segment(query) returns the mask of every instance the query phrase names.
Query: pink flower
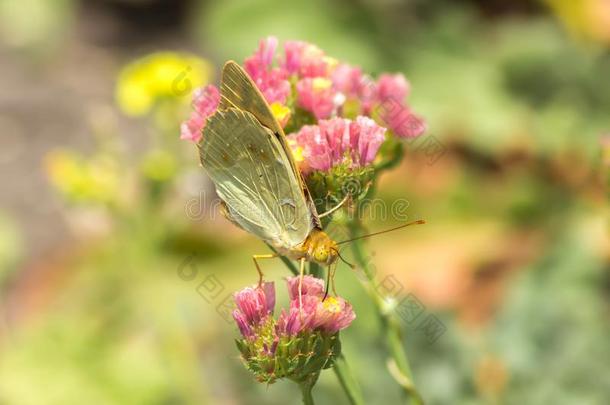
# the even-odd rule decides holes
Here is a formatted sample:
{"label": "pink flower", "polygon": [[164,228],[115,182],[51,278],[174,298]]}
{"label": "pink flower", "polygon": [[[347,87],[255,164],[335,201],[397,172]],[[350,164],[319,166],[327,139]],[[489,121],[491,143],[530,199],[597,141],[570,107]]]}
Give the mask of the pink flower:
{"label": "pink flower", "polygon": [[217,87],[213,85],[209,85],[194,91],[192,105],[194,109],[189,119],[181,124],[181,134],[180,139],[187,140],[198,143],[202,136],[202,131],[205,125],[207,118],[213,114],[216,110],[220,101],[220,93]]}
{"label": "pink flower", "polygon": [[297,307],[292,306],[287,312],[284,308],[277,320],[275,331],[278,336],[287,336],[291,337],[295,336],[303,330],[311,323],[311,316],[306,315]]}
{"label": "pink flower", "polygon": [[361,69],[347,64],[339,64],[333,71],[331,76],[334,88],[349,98],[356,98],[360,93],[364,78]]}
{"label": "pink flower", "polygon": [[408,94],[410,89],[410,86],[403,74],[383,74],[378,78],[377,85],[377,97],[382,102],[389,99],[392,99],[400,103],[402,103]]}
{"label": "pink flower", "polygon": [[304,126],[298,133],[289,135],[289,139],[299,147],[303,148],[303,157],[309,170],[328,171],[333,167],[343,163],[348,163],[353,167],[361,167],[372,163],[376,156],[380,146],[385,139],[385,128],[381,127],[368,117],[358,116],[355,121],[341,118],[336,118],[329,120],[321,120],[318,125]]}
{"label": "pink flower", "polygon": [[[301,288],[302,295],[323,296],[324,292],[324,281],[318,278],[306,274],[303,278]],[[300,276],[286,278],[287,285],[290,299],[293,300],[298,298],[298,289]]]}
{"label": "pink flower", "polygon": [[356,118],[355,126],[353,123],[350,127],[352,139],[357,139],[358,162],[360,166],[364,166],[373,162],[382,143],[384,142],[386,129],[376,124],[375,121],[367,117],[361,116]]}
{"label": "pink flower", "polygon": [[237,310],[232,311],[232,315],[237,324],[241,334],[246,338],[253,338],[254,334],[253,329],[251,325],[248,321],[243,313]]}
{"label": "pink flower", "polygon": [[327,296],[325,300],[318,299],[312,325],[314,329],[320,330],[332,335],[343,329],[347,328],[356,317],[351,305],[347,301],[340,297]]}
{"label": "pink flower", "polygon": [[379,77],[377,84],[377,97],[379,104],[380,116],[386,126],[397,136],[401,138],[407,138],[416,137],[422,134],[426,129],[426,125],[424,121],[412,113],[410,109],[404,102],[410,90],[410,86],[405,77],[401,74],[384,74]]}
{"label": "pink flower", "polygon": [[267,102],[271,104],[277,102],[281,104],[285,104],[287,99],[291,92],[291,88],[290,84],[286,79],[285,74],[279,68],[275,68],[266,73],[268,74],[255,82],[261,91]]}
{"label": "pink flower", "polygon": [[367,75],[364,75],[359,67],[355,67],[347,64],[341,64],[332,72],[333,87],[347,98],[357,100],[360,104],[360,113],[363,115],[370,115],[374,105],[379,102],[379,93],[378,84],[371,78]]}
{"label": "pink flower", "polygon": [[286,41],[284,45],[285,53],[285,59],[282,67],[290,74],[295,74],[301,78],[325,77],[329,75],[330,67],[329,59],[325,55],[323,51],[315,45],[300,41]]}
{"label": "pink flower", "polygon": [[361,114],[363,115],[370,116],[372,112],[374,105],[378,102],[377,85],[370,76],[364,76],[360,83],[360,87],[358,92],[358,96],[361,104]]}
{"label": "pink flower", "polygon": [[[303,293],[300,301],[298,295],[292,298],[289,312],[283,311],[278,320],[276,327],[276,334],[282,335],[294,336],[303,331],[321,331],[330,334],[334,334],[350,325],[355,318],[355,314],[350,304],[342,298],[329,296],[324,299],[323,294],[307,294]],[[322,290],[324,286],[322,281]]]}
{"label": "pink flower", "polygon": [[247,287],[235,294],[237,309],[233,312],[233,316],[244,338],[251,342],[260,341],[266,354],[273,355],[280,339],[284,337],[293,337],[303,332],[311,333],[316,332],[321,332],[332,335],[345,328],[355,319],[355,315],[350,304],[342,298],[329,296],[324,298],[324,281],[308,275],[303,277],[302,284],[302,293],[299,297],[298,291],[299,277],[291,277],[286,279],[290,300],[290,305],[288,309],[283,309],[275,322],[272,315],[275,302],[275,292],[273,283],[264,283],[259,287]]}
{"label": "pink flower", "polygon": [[335,101],[336,94],[333,88],[331,80],[320,78],[305,78],[296,83],[297,97],[297,102],[299,106],[311,112],[318,119],[329,118],[336,108]]}
{"label": "pink flower", "polygon": [[245,60],[244,64],[244,68],[249,75],[263,94],[268,103],[278,102],[284,105],[291,91],[290,84],[287,79],[288,74],[283,68],[273,67],[273,63],[278,44],[277,38],[273,37],[268,37],[260,42],[258,50],[250,57]]}
{"label": "pink flower", "polygon": [[420,118],[411,112],[410,108],[391,98],[389,98],[379,105],[380,115],[381,119],[388,128],[397,136],[401,138],[410,138],[419,136],[426,130],[427,126],[424,120]]}
{"label": "pink flower", "polygon": [[270,36],[260,41],[258,50],[244,61],[244,68],[253,79],[256,79],[266,74],[271,69],[278,44],[277,38]]}
{"label": "pink flower", "polygon": [[253,333],[253,329],[257,327],[273,313],[275,302],[275,293],[274,284],[266,282],[261,286],[249,287],[237,292],[234,296],[237,308],[233,313],[233,316],[244,337],[251,337]]}

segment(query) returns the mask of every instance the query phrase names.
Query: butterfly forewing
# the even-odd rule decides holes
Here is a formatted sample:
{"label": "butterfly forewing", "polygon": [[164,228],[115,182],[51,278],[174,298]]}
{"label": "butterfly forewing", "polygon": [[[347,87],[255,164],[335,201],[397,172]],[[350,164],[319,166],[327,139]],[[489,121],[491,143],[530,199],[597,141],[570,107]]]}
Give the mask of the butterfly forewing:
{"label": "butterfly forewing", "polygon": [[310,210],[312,218],[316,226],[320,226],[320,222],[308,189],[300,174],[299,170],[292,156],[292,152],[286,141],[285,135],[281,127],[274,116],[263,96],[249,76],[240,65],[233,61],[228,61],[224,66],[222,75],[221,90],[221,98],[219,109],[235,108],[252,113],[257,120],[264,126],[271,130],[276,137],[283,150],[290,164],[290,167],[299,183]]}
{"label": "butterfly forewing", "polygon": [[221,90],[221,97],[219,109],[235,108],[250,112],[264,126],[268,128],[274,133],[279,134],[283,134],[282,128],[278,123],[265,100],[255,84],[243,69],[243,68],[233,61],[228,61],[224,66],[222,75]]}
{"label": "butterfly forewing", "polygon": [[217,111],[207,122],[200,145],[200,158],[203,166],[215,184],[219,196],[226,204],[230,215],[241,227],[277,247],[292,248],[302,243],[310,232],[314,225],[308,203],[301,188],[300,180],[292,169],[290,160],[273,131],[262,125],[252,113],[235,108],[229,108]]}

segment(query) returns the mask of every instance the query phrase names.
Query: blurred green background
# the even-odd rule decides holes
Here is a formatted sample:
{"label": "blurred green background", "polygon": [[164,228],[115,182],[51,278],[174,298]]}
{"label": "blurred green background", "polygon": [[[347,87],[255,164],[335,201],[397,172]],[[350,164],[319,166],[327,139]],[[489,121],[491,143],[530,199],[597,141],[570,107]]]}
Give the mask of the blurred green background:
{"label": "blurred green background", "polygon": [[[255,383],[240,363],[233,341],[237,334],[224,306],[230,293],[257,280],[250,254],[266,252],[265,245],[213,214],[213,190],[198,166],[195,147],[179,140],[179,123],[189,115],[189,91],[194,85],[217,82],[219,68],[226,59],[243,60],[266,35],[314,42],[330,55],[361,66],[370,73],[404,72],[412,86],[410,105],[429,121],[428,137],[442,145],[443,154],[432,160],[424,147],[410,144],[404,164],[383,177],[379,196],[390,204],[399,197],[409,200],[409,216],[426,218],[430,224],[375,238],[368,243],[380,281],[394,275],[401,294],[412,293],[447,329],[434,343],[412,323],[404,322],[405,340],[417,385],[428,404],[608,404],[610,393],[610,241],[608,235],[608,175],[610,165],[610,4],[607,0],[488,1],[480,0],[238,1],[90,0],[0,0],[0,404],[298,404],[297,387],[286,381],[268,387]],[[375,317],[356,277],[346,267],[338,269],[337,288],[355,307],[358,319],[343,333],[344,351],[371,404],[399,404],[400,395],[388,372]],[[327,370],[314,390],[319,404],[347,404],[333,373]],[[288,272],[279,261],[264,263],[267,276],[279,283]],[[398,222],[378,219],[368,221],[369,230],[380,230]],[[188,81],[174,82],[187,64]]]}

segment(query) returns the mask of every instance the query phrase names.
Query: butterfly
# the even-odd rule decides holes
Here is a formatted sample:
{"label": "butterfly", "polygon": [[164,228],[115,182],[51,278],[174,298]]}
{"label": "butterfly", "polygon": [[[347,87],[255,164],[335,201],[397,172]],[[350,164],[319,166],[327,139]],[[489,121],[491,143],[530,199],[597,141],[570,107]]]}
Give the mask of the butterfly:
{"label": "butterfly", "polygon": [[253,260],[259,275],[259,285],[262,281],[263,275],[257,260],[281,256],[300,261],[300,272],[302,276],[307,261],[327,266],[334,264],[340,256],[337,243],[322,229],[320,218],[338,209],[340,205],[321,215],[317,213],[314,203],[303,178],[296,164],[282,128],[258,88],[242,67],[233,61],[228,61],[223,68],[220,92],[221,98],[217,111],[208,118],[198,146],[201,164],[211,179],[222,202],[224,214],[230,221],[269,244],[277,254],[253,255]]}

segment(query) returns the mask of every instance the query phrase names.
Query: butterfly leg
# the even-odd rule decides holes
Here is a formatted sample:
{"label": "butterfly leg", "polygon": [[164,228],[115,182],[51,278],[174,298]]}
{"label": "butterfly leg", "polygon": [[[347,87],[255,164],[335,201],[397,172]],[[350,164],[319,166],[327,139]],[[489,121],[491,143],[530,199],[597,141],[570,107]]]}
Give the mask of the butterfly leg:
{"label": "butterfly leg", "polygon": [[323,213],[318,215],[319,218],[322,218],[331,214],[343,206],[351,196],[352,195],[348,194],[343,198],[344,199],[340,202],[334,207],[327,211]]}
{"label": "butterfly leg", "polygon": [[256,268],[259,275],[259,281],[258,285],[261,286],[263,281],[263,273],[259,265],[257,260],[260,259],[270,259],[278,257],[278,255],[276,254],[262,254],[260,255],[253,255],[252,257]]}
{"label": "butterfly leg", "polygon": [[305,258],[301,258],[303,259],[300,259],[300,274],[298,288],[299,302],[299,306],[301,310],[302,308],[302,284],[304,276],[305,262]]}

